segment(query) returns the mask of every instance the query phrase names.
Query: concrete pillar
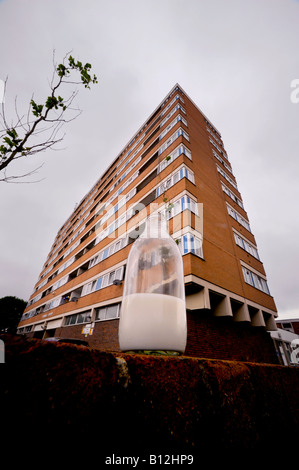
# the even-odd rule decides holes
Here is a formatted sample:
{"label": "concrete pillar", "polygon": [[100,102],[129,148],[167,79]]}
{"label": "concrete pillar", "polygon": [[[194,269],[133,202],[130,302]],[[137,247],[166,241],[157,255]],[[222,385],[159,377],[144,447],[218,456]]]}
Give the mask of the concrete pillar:
{"label": "concrete pillar", "polygon": [[250,322],[251,320],[247,304],[245,303],[241,304],[240,302],[240,306],[235,310],[234,315],[234,321],[240,322],[245,321],[246,321]]}
{"label": "concrete pillar", "polygon": [[251,315],[251,322],[252,326],[266,326],[265,323],[263,315],[261,310],[256,310],[256,312]]}
{"label": "concrete pillar", "polygon": [[272,314],[268,314],[268,318],[265,319],[266,327],[267,331],[277,331],[277,328],[275,320],[273,315]]}
{"label": "concrete pillar", "polygon": [[222,298],[215,308],[213,312],[214,315],[217,316],[233,316],[230,300],[231,299],[227,296],[226,296]]}
{"label": "concrete pillar", "polygon": [[198,292],[187,296],[186,297],[186,308],[190,310],[205,309],[209,309],[211,308],[210,304],[209,293],[208,288],[204,287]]}

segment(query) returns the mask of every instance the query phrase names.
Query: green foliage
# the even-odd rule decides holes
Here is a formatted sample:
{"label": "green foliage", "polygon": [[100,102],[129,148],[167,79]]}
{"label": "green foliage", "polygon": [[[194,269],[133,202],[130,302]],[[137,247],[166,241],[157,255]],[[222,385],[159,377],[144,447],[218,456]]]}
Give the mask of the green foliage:
{"label": "green foliage", "polygon": [[20,144],[21,140],[21,139],[18,138],[18,135],[15,129],[8,129],[6,132],[7,136],[3,138],[3,141],[11,147],[17,146]]}
{"label": "green foliage", "polygon": [[98,83],[97,77],[95,75],[91,76],[89,72],[90,72],[91,67],[92,67],[90,63],[86,63],[83,67],[83,65],[81,61],[77,61],[76,63],[75,59],[71,56],[70,55],[68,59],[69,63],[69,67],[67,67],[63,64],[59,64],[57,68],[57,72],[59,77],[63,78],[70,74],[71,70],[77,70],[80,72],[81,76],[81,81],[85,88],[90,88],[90,84],[93,83],[93,84]]}
{"label": "green foliage", "polygon": [[45,106],[47,109],[51,109],[55,108],[57,110],[60,106],[64,111],[66,110],[66,106],[63,102],[63,98],[59,96],[57,98],[54,96],[49,96],[46,101]]}
{"label": "green foliage", "polygon": [[14,296],[8,296],[0,298],[0,332],[14,333],[16,330],[21,317],[26,307],[26,301],[22,299],[18,298]]}
{"label": "green foliage", "polygon": [[38,105],[34,102],[33,98],[30,102],[30,103],[32,107],[32,112],[36,117],[40,117],[42,113],[43,109],[43,105]]}
{"label": "green foliage", "polygon": [[[0,149],[0,159],[4,161],[7,157],[7,153],[8,154],[15,148],[19,148],[21,141],[22,143],[22,139],[18,138],[18,134],[14,128],[10,129],[6,129],[6,135],[2,138],[3,141],[6,145],[1,144]],[[19,150],[22,150],[21,146]]]}

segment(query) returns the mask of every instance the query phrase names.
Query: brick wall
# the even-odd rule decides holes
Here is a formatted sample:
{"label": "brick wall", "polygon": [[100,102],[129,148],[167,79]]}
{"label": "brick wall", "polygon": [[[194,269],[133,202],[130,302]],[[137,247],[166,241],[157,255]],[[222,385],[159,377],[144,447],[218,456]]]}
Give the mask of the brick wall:
{"label": "brick wall", "polygon": [[278,364],[278,360],[276,354],[274,345],[269,333],[262,327],[253,327],[245,322],[234,322],[231,317],[215,317],[207,310],[200,310],[198,311],[188,312],[187,318],[188,326],[188,333],[187,346],[185,354],[189,356],[228,360],[247,361],[260,363],[264,362],[267,363]]}
{"label": "brick wall", "polygon": [[[188,330],[187,345],[185,353],[186,356],[228,360],[248,361],[253,362],[278,364],[278,362],[273,342],[269,334],[263,328],[253,327],[246,323],[242,322],[234,322],[230,317],[213,317],[208,310],[200,310],[198,311],[188,312],[187,317]],[[93,334],[86,337],[82,334],[83,325],[72,326],[61,328],[56,330],[55,335],[65,338],[69,337],[82,339],[86,339],[92,348],[110,351],[119,351],[118,338],[118,320],[107,320],[109,321],[96,322]]]}
{"label": "brick wall", "polygon": [[61,328],[56,330],[55,335],[64,338],[76,338],[80,339],[87,340],[90,346],[90,347],[103,350],[115,351],[119,351],[118,338],[118,326],[119,320],[117,319],[115,320],[111,320],[96,322],[93,334],[86,337],[82,332],[84,325],[78,325]]}

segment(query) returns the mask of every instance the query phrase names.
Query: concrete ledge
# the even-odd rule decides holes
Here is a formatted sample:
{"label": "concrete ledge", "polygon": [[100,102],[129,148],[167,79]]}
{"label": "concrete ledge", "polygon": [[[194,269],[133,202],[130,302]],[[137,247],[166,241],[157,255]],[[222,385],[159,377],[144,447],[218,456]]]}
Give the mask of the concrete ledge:
{"label": "concrete ledge", "polygon": [[51,456],[55,449],[67,449],[69,445],[87,447],[95,445],[99,454],[132,455],[172,451],[202,456],[215,451],[260,450],[267,454],[275,451],[277,445],[297,445],[299,437],[299,369],[274,365],[180,357],[168,357],[125,354],[99,351],[84,347],[2,335],[5,346],[5,364],[0,366],[3,371],[1,385],[1,401],[5,415],[5,434],[9,440],[17,433],[19,441],[16,447],[23,446],[29,453],[39,444],[51,450]]}

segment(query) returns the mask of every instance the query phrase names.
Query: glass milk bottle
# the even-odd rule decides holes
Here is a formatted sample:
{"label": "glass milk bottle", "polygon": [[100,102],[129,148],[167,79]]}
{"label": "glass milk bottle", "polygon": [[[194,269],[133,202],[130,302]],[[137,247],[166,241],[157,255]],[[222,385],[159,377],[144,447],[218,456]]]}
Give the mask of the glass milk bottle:
{"label": "glass milk bottle", "polygon": [[176,243],[168,233],[166,221],[162,215],[157,213],[147,219],[143,233],[133,244],[128,257],[119,325],[119,343],[121,351],[132,351],[146,353],[177,355],[184,353],[187,339],[187,328],[183,265],[182,256]]}

